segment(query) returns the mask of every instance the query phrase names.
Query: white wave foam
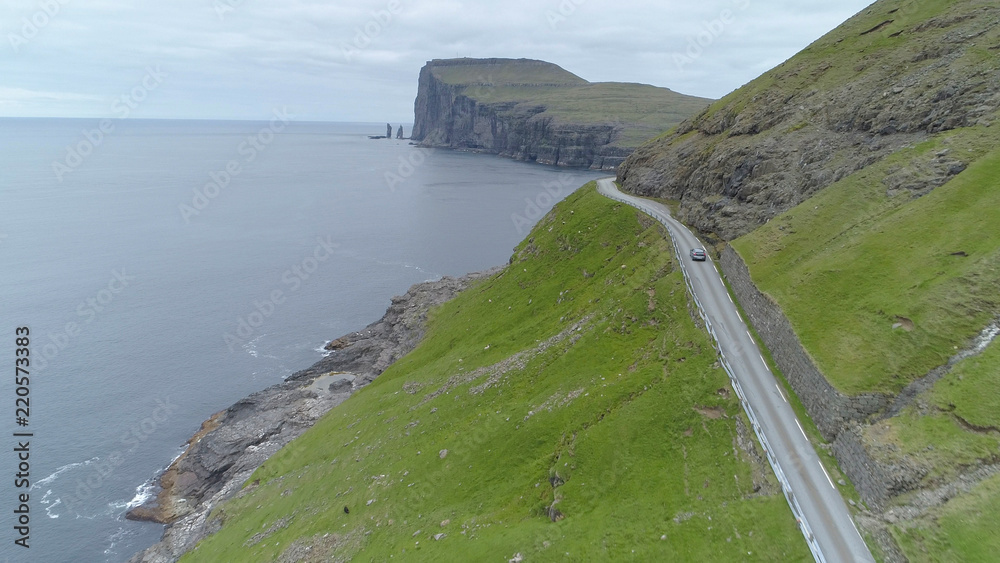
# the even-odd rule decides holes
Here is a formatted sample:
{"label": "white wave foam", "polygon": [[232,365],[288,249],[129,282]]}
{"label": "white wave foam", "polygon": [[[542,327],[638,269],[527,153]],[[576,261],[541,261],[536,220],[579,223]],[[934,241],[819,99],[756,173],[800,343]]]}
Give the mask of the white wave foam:
{"label": "white wave foam", "polygon": [[265,335],[260,335],[242,346],[243,349],[254,358],[258,358],[257,343]]}
{"label": "white wave foam", "polygon": [[176,454],[166,466],[157,471],[155,475],[147,480],[136,488],[135,493],[132,499],[127,501],[121,500],[109,502],[109,506],[117,512],[130,510],[141,505],[154,496],[158,485],[159,476],[171,466],[186,450],[186,446],[181,446]]}
{"label": "white wave foam", "polygon": [[103,551],[106,556],[116,555],[115,547],[121,542],[129,538],[133,533],[123,527],[119,527],[117,531],[113,532],[107,536],[106,540],[109,544],[107,548]]}
{"label": "white wave foam", "polygon": [[134,497],[122,506],[127,510],[137,507],[143,504],[148,500],[153,497],[156,487],[156,478],[148,480],[137,488]]}
{"label": "white wave foam", "polygon": [[39,502],[45,506],[46,515],[51,519],[57,519],[60,515],[52,512],[58,505],[62,504],[61,498],[58,498],[53,501],[48,500],[53,491],[49,488]]}
{"label": "white wave foam", "polygon": [[37,487],[46,486],[56,479],[59,475],[76,467],[84,467],[100,460],[100,458],[96,456],[86,461],[68,464],[60,467],[50,475],[35,482],[29,490],[33,490]]}

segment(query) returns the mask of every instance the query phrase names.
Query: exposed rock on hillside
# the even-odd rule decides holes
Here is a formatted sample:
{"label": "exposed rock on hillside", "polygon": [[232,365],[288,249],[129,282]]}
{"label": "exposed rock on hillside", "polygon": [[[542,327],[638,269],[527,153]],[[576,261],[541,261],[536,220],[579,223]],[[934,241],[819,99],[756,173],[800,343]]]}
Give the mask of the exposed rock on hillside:
{"label": "exposed rock on hillside", "polygon": [[[987,122],[1000,104],[999,7],[994,3],[960,2],[935,17],[917,2],[882,0],[869,7],[789,60],[712,105],[668,135],[641,147],[619,168],[618,178],[627,192],[681,200],[681,219],[706,232],[715,232],[727,240],[738,237],[836,181],[936,132]],[[906,171],[884,182],[890,190],[909,189],[920,196],[964,168],[959,154],[925,171]]]}
{"label": "exposed rock on hillside", "polygon": [[[627,192],[679,200],[680,219],[729,241],[751,232],[723,251],[719,263],[742,306],[869,510],[860,520],[891,562],[911,558],[971,560],[955,530],[940,525],[948,511],[971,514],[961,525],[968,538],[989,527],[973,506],[996,506],[997,461],[995,411],[979,388],[945,400],[943,393],[963,380],[963,361],[984,348],[962,344],[974,328],[951,320],[988,317],[992,322],[973,342],[987,342],[996,337],[996,246],[988,241],[972,254],[966,248],[994,220],[982,218],[983,229],[969,226],[976,199],[945,203],[963,185],[978,193],[995,193],[995,174],[984,173],[995,157],[1000,95],[1000,4],[975,0],[941,1],[879,0],[784,63],[716,103],[664,136],[636,150],[619,169],[619,178]],[[928,241],[913,241],[913,231],[922,229],[938,240],[952,235],[955,242],[936,251],[967,264],[946,274],[940,269],[915,272]],[[909,234],[884,228],[890,216],[918,207],[924,211]],[[890,287],[902,297],[889,314],[885,297],[872,297],[865,287]],[[901,267],[878,270],[882,250],[900,260]],[[972,425],[956,413],[963,409],[990,414]],[[863,319],[882,315],[888,338]],[[981,358],[983,373],[996,374],[996,357]],[[844,371],[867,377],[867,384],[852,386]],[[931,316],[925,304],[954,303]],[[761,225],[802,202],[807,203],[776,221]],[[852,353],[878,361],[851,363]],[[861,265],[851,272],[838,266],[854,261]],[[840,322],[833,319],[837,311],[851,311]],[[878,248],[855,242],[880,240]],[[980,259],[981,271],[966,265]],[[816,288],[845,288],[824,293]]]}
{"label": "exposed rock on hillside", "polygon": [[412,138],[423,145],[494,153],[517,159],[555,165],[613,170],[642,142],[659,134],[703,108],[710,100],[678,94],[667,89],[637,84],[591,83],[551,63],[524,59],[450,59],[429,61],[421,70],[415,107],[415,119]]}
{"label": "exposed rock on hillside", "polygon": [[493,274],[494,270],[414,285],[405,295],[396,297],[382,318],[364,329],[334,340],[336,351],[307,369],[295,373],[284,382],[258,392],[213,415],[190,440],[186,450],[160,478],[160,493],[152,502],[129,511],[128,518],[169,524],[161,541],[129,560],[134,563],[162,563],[175,561],[200,540],[218,529],[219,522],[207,519],[211,510],[221,502],[239,493],[244,483],[261,464],[282,447],[314,424],[322,415],[348,398],[353,391],[368,384],[395,361],[413,349],[422,337],[428,310],[450,299],[476,279]]}

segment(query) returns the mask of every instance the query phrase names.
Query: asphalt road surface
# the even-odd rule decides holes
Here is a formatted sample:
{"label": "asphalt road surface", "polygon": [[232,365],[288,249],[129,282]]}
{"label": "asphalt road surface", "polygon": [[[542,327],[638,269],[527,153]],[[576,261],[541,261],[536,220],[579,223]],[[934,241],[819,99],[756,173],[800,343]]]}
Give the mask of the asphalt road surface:
{"label": "asphalt road surface", "polygon": [[619,192],[612,178],[598,180],[599,191],[606,196],[640,208],[666,225],[670,231],[689,284],[716,336],[721,354],[730,367],[752,412],[751,420],[756,419],[756,431],[764,436],[763,448],[770,444],[770,457],[780,467],[776,471],[805,537],[818,561],[839,562],[875,561],[854,524],[845,503],[811,445],[777,381],[767,366],[725,286],[711,256],[704,262],[693,262],[687,252],[704,246],[684,225],[671,217],[667,207],[659,203]]}

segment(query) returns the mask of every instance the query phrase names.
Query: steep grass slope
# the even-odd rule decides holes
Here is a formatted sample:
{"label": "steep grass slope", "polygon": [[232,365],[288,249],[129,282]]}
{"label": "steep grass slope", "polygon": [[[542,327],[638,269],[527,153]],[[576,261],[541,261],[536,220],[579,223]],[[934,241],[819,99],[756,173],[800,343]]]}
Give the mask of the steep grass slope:
{"label": "steep grass slope", "polygon": [[[788,363],[816,418],[833,414],[849,421],[827,432],[843,467],[873,509],[868,518],[883,529],[888,557],[915,560],[977,560],[1000,549],[1000,538],[990,518],[1000,500],[995,474],[1000,473],[1000,419],[996,397],[1000,374],[995,341],[1000,315],[1000,128],[1000,5],[982,0],[879,0],[793,57],[632,154],[619,169],[619,178],[629,192],[678,200],[679,218],[731,244],[747,263],[753,282],[782,309],[807,353],[799,357],[787,346]],[[834,389],[811,381],[810,357]],[[773,332],[775,345],[786,346],[788,339]]]}
{"label": "steep grass slope", "polygon": [[[869,391],[897,394],[906,385],[943,363],[1000,313],[1000,155],[1000,127],[977,126],[936,135],[834,185],[733,244],[747,262],[759,287],[779,302],[806,348],[833,385],[849,395]],[[885,185],[895,175],[911,173],[953,154],[968,162],[969,167],[942,186],[917,199],[909,191],[894,192]]]}
{"label": "steep grass slope", "polygon": [[807,561],[809,554],[785,502],[761,458],[706,333],[694,323],[685,285],[659,225],[628,208],[599,196],[591,183],[557,206],[516,250],[509,267],[436,310],[421,345],[259,468],[244,492],[214,513],[222,529],[188,554],[184,561],[298,561],[355,560],[460,561],[507,560],[519,553],[528,560],[732,560]]}
{"label": "steep grass slope", "polygon": [[[860,425],[858,432],[874,469],[897,482],[885,514],[877,515],[910,560],[972,561],[1000,549],[1000,535],[995,528],[995,508],[1000,502],[995,474],[1000,473],[1000,411],[996,391],[1000,386],[1000,347],[993,341],[1000,313],[1000,161],[1000,128],[992,124],[1000,115],[993,113],[981,124],[937,133],[847,177],[732,243],[747,262],[755,283],[780,304],[806,349],[832,384],[847,395],[869,392],[898,395],[889,411]],[[962,164],[933,182],[934,171],[953,166],[956,159]]]}
{"label": "steep grass slope", "polygon": [[[832,184],[936,133],[991,122],[1000,100],[1000,4],[978,0],[879,0],[783,63],[708,107],[670,132],[636,150],[619,169],[619,180],[628,192],[680,200],[680,218],[706,232],[714,232],[726,240],[739,237]],[[932,189],[962,169],[966,159],[956,153],[928,168],[897,179],[891,188],[919,194]]]}
{"label": "steep grass slope", "polygon": [[[806,348],[830,382],[847,394],[873,392],[900,395],[889,412],[863,424],[858,430],[873,468],[901,482],[881,519],[907,557],[916,561],[973,561],[1000,550],[1000,535],[995,528],[995,507],[1000,505],[1000,398],[1000,342],[990,342],[1000,331],[1000,153],[1000,128],[975,126],[938,134],[832,186],[732,244],[746,260],[756,284],[780,304]],[[950,154],[960,155],[969,167],[922,197],[886,190],[887,178],[923,169]]]}

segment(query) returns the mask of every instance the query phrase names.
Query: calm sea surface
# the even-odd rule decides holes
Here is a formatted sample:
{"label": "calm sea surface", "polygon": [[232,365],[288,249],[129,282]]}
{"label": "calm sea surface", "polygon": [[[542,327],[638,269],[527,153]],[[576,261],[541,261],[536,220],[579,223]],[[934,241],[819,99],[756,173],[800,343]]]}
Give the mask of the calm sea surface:
{"label": "calm sea surface", "polygon": [[[161,121],[115,121],[110,132],[101,132],[99,120],[0,119],[0,364],[7,364],[0,392],[0,475],[0,561],[122,561],[159,539],[162,526],[125,521],[124,512],[149,494],[153,477],[171,462],[203,420],[244,396],[275,383],[318,360],[325,342],[379,318],[391,299],[412,284],[503,264],[539,214],[598,173],[564,170],[481,155],[420,149],[398,140],[369,140],[366,135],[384,132],[383,124]],[[20,326],[30,329],[29,425],[16,422],[15,331]],[[17,494],[28,494],[30,550],[15,546]],[[27,441],[29,488],[15,488],[19,442]],[[32,437],[14,438],[14,432],[30,432]]]}

